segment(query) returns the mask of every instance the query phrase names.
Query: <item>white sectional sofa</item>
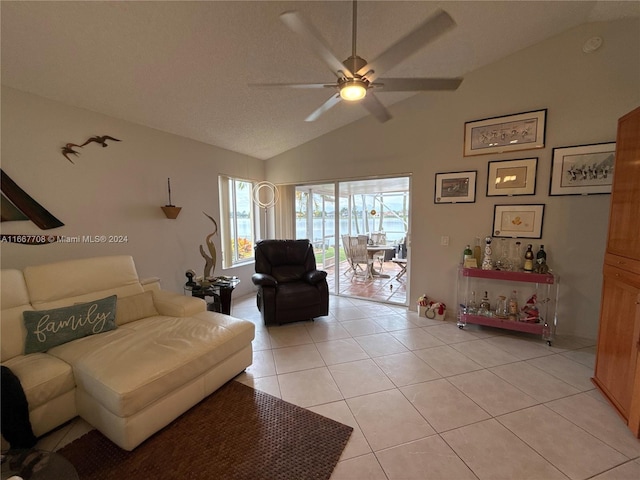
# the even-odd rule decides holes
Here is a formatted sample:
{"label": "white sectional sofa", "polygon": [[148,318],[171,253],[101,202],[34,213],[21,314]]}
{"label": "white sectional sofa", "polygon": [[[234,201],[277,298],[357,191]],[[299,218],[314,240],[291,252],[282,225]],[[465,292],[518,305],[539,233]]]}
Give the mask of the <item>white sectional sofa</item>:
{"label": "white sectional sofa", "polygon": [[[128,256],[111,256],[68,261],[1,272],[0,360],[18,376],[26,394],[34,433],[39,436],[79,415],[123,449],[131,450],[249,366],[252,360],[253,323],[226,315],[207,311],[203,300],[161,290],[157,279],[140,281],[132,258]],[[60,335],[83,323],[97,331],[107,317],[87,309],[87,305],[102,304],[98,299],[105,299],[107,306],[115,302],[115,320],[109,330],[68,341]],[[44,343],[41,351],[25,354],[25,348],[32,349],[41,339],[66,342],[49,348]],[[52,322],[57,315],[71,320]],[[68,313],[66,307],[85,313]]]}

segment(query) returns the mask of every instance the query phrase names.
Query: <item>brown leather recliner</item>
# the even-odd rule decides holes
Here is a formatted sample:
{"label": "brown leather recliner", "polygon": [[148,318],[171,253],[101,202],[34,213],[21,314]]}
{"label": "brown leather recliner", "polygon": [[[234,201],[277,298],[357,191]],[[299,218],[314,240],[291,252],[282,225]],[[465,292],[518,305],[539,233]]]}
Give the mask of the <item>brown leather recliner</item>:
{"label": "brown leather recliner", "polygon": [[317,270],[314,252],[310,240],[259,240],[255,247],[255,272],[252,277],[253,283],[259,287],[257,295],[257,305],[265,325],[281,324],[312,319],[316,317],[329,315],[329,294],[325,271]]}

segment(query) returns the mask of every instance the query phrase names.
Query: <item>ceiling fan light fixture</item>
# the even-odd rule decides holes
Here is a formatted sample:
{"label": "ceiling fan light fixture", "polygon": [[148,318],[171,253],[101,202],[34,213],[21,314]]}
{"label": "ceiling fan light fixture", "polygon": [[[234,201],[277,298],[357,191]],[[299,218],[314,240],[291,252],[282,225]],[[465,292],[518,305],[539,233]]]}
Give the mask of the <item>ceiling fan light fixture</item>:
{"label": "ceiling fan light fixture", "polygon": [[356,79],[352,79],[345,82],[340,85],[340,96],[343,100],[350,101],[355,101],[363,99],[366,95],[367,90],[367,86],[365,82],[361,80]]}

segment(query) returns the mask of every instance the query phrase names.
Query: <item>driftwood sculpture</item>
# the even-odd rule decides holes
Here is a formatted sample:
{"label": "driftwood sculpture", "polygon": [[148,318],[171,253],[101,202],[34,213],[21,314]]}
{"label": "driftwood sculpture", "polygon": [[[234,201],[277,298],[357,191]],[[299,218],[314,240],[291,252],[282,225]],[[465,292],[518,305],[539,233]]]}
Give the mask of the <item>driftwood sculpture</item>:
{"label": "driftwood sculpture", "polygon": [[205,260],[204,275],[205,282],[211,275],[215,271],[215,267],[217,258],[217,254],[215,246],[213,242],[212,238],[217,234],[218,228],[217,222],[210,216],[204,212],[202,213],[213,222],[215,228],[213,232],[206,237],[206,242],[209,253],[208,256],[201,244],[200,246],[200,252]]}

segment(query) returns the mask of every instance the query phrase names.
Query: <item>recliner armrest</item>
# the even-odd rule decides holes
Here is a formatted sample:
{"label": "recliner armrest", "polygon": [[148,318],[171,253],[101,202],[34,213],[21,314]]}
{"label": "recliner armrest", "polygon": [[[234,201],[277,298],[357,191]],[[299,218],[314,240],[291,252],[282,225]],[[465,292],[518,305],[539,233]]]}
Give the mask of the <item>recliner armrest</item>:
{"label": "recliner armrest", "polygon": [[307,272],[305,275],[305,280],[309,283],[314,285],[326,279],[327,275],[327,271],[315,270],[313,271]]}
{"label": "recliner armrest", "polygon": [[277,280],[271,275],[263,273],[254,273],[252,276],[252,281],[254,285],[261,286],[269,286],[274,287],[278,285]]}

